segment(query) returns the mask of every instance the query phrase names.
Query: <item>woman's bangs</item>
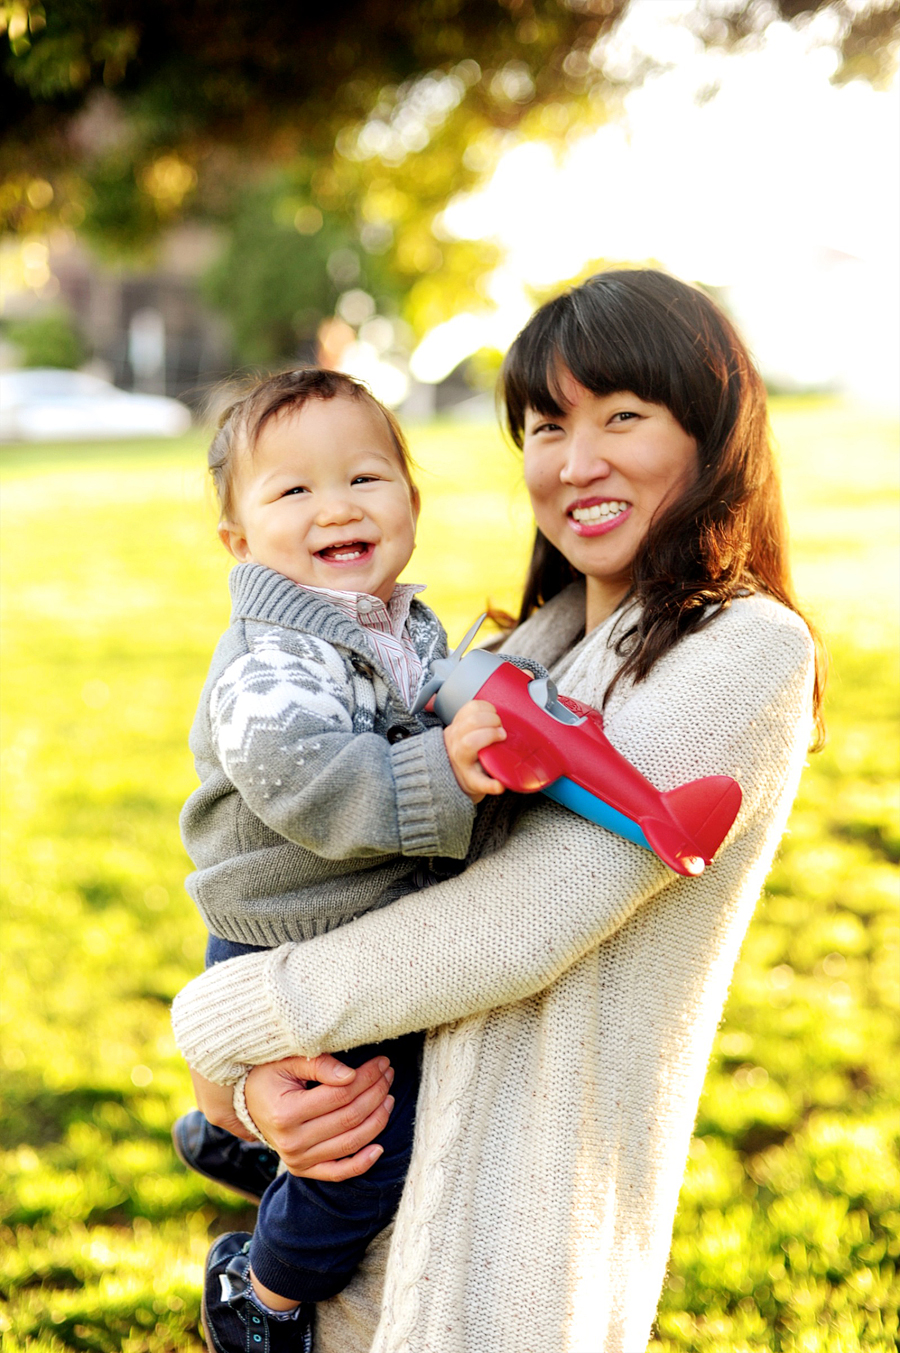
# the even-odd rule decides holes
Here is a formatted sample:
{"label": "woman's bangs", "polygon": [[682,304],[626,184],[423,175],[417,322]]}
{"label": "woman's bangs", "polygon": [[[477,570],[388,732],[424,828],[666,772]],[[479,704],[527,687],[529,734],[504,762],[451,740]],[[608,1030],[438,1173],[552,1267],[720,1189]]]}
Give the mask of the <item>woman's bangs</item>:
{"label": "woman's bangs", "polygon": [[553,354],[552,371],[548,373],[552,389],[559,395],[560,375],[567,370],[580,385],[598,397],[604,397],[617,392],[628,391],[649,402],[667,402],[667,390],[663,393],[663,382],[652,355],[644,346],[635,342],[633,333],[617,333],[614,326],[606,326],[597,330],[589,337],[580,325],[567,325]]}
{"label": "woman's bangs", "polygon": [[626,389],[648,402],[666,405],[681,422],[686,413],[685,380],[678,363],[678,344],[658,315],[651,313],[634,298],[616,297],[613,286],[589,286],[563,296],[532,318],[511,349],[504,370],[504,386],[510,429],[514,441],[520,446],[525,413],[529,407],[545,415],[559,415],[567,409],[560,382],[564,372],[570,372],[578,383],[600,398]]}
{"label": "woman's bangs", "polygon": [[632,285],[635,275],[603,274],[571,297],[573,303],[558,354],[580,384],[599,397],[626,390],[648,402],[666,405],[678,416],[684,379],[679,367],[678,331],[656,297],[646,297]]}

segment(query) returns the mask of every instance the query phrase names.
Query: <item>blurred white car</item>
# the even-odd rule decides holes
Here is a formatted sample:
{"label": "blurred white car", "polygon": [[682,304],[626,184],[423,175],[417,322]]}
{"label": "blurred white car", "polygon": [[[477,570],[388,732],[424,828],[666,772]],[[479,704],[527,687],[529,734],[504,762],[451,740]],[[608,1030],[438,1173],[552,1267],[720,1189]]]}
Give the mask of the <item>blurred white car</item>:
{"label": "blurred white car", "polygon": [[52,368],[33,368],[0,372],[0,441],[60,441],[117,438],[176,436],[189,429],[192,419],[188,408],[176,400],[162,396],[124,392],[98,377],[83,372]]}

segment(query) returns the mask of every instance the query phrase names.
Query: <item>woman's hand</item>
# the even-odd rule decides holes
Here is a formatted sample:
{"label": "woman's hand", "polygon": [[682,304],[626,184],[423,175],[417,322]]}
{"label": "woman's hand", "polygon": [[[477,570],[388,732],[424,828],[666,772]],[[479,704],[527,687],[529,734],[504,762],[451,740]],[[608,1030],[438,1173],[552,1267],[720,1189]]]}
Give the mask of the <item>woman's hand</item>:
{"label": "woman's hand", "polygon": [[487,795],[497,795],[504,792],[504,786],[485,772],[478,758],[478,752],[495,743],[505,740],[506,735],[495,707],[487,701],[474,700],[463,704],[450,723],[444,730],[444,741],[450,763],[460,788],[477,804]]}
{"label": "woman's hand", "polygon": [[226,1130],[245,1141],[255,1140],[234,1112],[233,1101],[234,1086],[229,1085],[223,1086],[208,1080],[192,1068],[189,1068],[197,1105],[209,1122]]}
{"label": "woman's hand", "polygon": [[[386,1126],[395,1101],[389,1093],[394,1074],[387,1057],[375,1057],[355,1071],[327,1054],[313,1059],[295,1057],[253,1068],[245,1082],[245,1096],[250,1116],[268,1143],[276,1150],[292,1174],[312,1179],[340,1181],[364,1174],[382,1154],[383,1148],[372,1141]],[[309,1081],[320,1083],[308,1089]],[[243,1127],[238,1135],[248,1136]]]}

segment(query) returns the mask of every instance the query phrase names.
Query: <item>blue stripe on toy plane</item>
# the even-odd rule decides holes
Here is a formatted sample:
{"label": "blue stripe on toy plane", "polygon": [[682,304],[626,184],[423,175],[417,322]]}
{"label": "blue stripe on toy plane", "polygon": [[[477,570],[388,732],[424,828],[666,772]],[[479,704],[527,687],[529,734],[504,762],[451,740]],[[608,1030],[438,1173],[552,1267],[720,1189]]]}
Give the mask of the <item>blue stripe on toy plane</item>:
{"label": "blue stripe on toy plane", "polygon": [[561,777],[544,788],[542,792],[550,798],[583,817],[647,849],[653,851],[643,831],[634,821],[611,807],[594,795],[567,777]]}

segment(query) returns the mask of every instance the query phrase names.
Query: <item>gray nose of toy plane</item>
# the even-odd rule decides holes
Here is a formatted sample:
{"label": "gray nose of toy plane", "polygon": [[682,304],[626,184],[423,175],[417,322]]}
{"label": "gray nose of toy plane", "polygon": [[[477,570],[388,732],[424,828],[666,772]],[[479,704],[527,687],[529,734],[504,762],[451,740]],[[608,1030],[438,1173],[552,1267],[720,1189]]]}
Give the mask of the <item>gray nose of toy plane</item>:
{"label": "gray nose of toy plane", "polygon": [[444,681],[449,677],[456,665],[461,659],[486,618],[486,612],[482,614],[471,627],[455,650],[446,658],[437,660],[432,666],[430,679],[422,688],[411,710],[413,714],[421,712],[432,698],[440,689]]}

